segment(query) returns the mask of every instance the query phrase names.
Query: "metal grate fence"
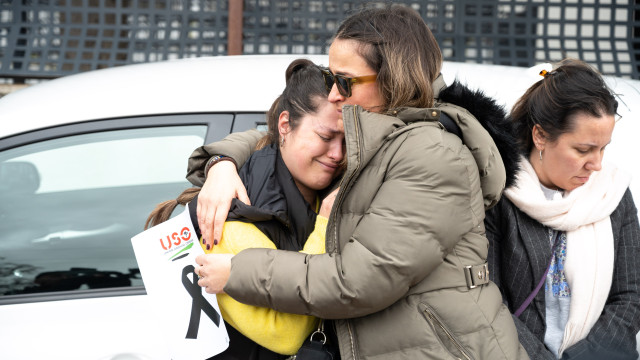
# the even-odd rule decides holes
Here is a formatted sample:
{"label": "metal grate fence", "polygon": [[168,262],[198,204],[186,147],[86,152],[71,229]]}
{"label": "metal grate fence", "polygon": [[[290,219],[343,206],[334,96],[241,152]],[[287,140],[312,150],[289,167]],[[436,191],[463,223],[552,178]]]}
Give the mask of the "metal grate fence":
{"label": "metal grate fence", "polygon": [[[188,57],[226,55],[228,46],[229,0],[0,0],[0,77],[16,82],[41,78],[52,78],[85,71],[128,64]],[[419,11],[438,39],[446,60],[523,66],[570,57],[580,58],[599,68],[605,74],[640,79],[640,0],[422,0],[424,1],[401,1]],[[308,54],[326,53],[330,39],[344,17],[366,4],[374,6],[384,4],[380,2],[328,0],[292,0],[288,1],[244,0],[243,5],[243,54],[285,53]]]}

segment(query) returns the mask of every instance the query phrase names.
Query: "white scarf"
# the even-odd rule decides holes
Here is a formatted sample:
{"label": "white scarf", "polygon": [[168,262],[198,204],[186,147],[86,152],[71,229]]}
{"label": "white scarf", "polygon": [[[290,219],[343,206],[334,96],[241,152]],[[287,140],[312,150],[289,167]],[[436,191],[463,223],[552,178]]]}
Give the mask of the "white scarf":
{"label": "white scarf", "polygon": [[561,357],[564,350],[586,337],[602,312],[611,286],[614,260],[613,235],[609,216],[617,207],[631,181],[631,176],[611,164],[602,162],[602,170],[593,173],[586,183],[567,194],[562,199],[547,201],[541,188],[539,180],[530,162],[523,157],[520,162],[521,170],[517,175],[516,185],[505,190],[505,194],[520,210],[544,225],[556,230],[565,231],[567,236],[567,252],[564,270],[571,293],[569,318],[565,327],[563,340],[557,355]]}

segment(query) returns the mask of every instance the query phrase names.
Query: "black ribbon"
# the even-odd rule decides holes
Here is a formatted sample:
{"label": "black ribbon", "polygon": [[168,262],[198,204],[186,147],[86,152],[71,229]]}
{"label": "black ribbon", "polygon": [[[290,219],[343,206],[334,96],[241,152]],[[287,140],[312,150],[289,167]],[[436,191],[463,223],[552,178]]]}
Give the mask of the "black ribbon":
{"label": "black ribbon", "polygon": [[[203,296],[201,287],[197,284],[198,278],[193,265],[188,265],[183,268],[182,277],[182,283],[189,294],[192,298],[192,306],[188,330],[186,336],[187,339],[197,339],[201,313],[203,311],[219,328],[220,319],[220,315],[215,309]],[[189,279],[188,274],[193,274],[193,282]]]}

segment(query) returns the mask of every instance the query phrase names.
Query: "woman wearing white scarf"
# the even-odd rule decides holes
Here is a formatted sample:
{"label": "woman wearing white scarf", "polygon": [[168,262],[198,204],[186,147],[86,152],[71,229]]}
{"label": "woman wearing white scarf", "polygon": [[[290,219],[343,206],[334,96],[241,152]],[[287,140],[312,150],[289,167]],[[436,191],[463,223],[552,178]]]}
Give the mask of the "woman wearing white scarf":
{"label": "woman wearing white scarf", "polygon": [[[582,62],[565,60],[555,71],[542,73],[544,79],[531,87],[514,107],[512,114],[515,132],[523,156],[514,185],[505,189],[505,196],[497,206],[487,213],[486,224],[491,246],[489,258],[493,279],[502,290],[506,302],[514,314],[522,305],[525,309],[515,318],[520,340],[532,359],[637,359],[635,335],[640,329],[640,297],[636,272],[640,263],[640,233],[637,212],[629,191],[630,176],[611,164],[601,162],[605,147],[611,140],[617,103],[599,74]],[[541,288],[538,295],[532,295],[543,277],[547,285],[562,282],[567,289],[560,294],[549,286]],[[566,242],[555,247],[552,254],[548,233],[556,234]],[[550,200],[548,194],[554,190],[558,194]],[[526,299],[535,296],[530,304],[524,306]]]}

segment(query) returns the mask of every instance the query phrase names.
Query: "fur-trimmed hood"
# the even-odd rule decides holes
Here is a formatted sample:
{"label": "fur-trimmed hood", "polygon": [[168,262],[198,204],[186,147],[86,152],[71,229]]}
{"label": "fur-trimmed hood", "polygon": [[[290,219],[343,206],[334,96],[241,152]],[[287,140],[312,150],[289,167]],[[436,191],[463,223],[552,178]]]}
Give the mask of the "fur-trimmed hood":
{"label": "fur-trimmed hood", "polygon": [[482,125],[489,133],[493,139],[499,151],[505,167],[506,175],[506,188],[515,184],[515,175],[519,168],[518,162],[519,156],[517,142],[512,125],[503,106],[497,104],[496,100],[487,96],[482,90],[473,90],[455,80],[452,84],[440,90],[437,96],[438,100],[459,106],[469,111]]}

